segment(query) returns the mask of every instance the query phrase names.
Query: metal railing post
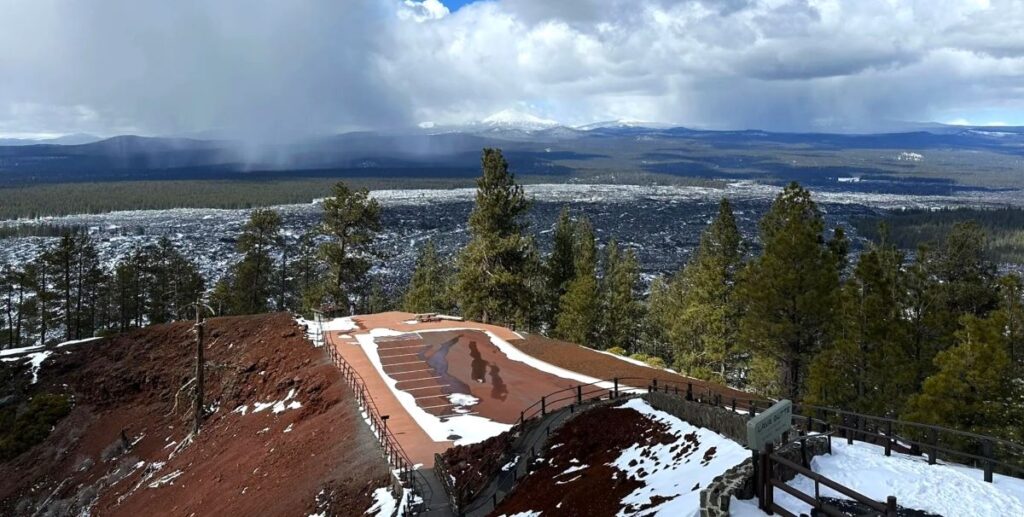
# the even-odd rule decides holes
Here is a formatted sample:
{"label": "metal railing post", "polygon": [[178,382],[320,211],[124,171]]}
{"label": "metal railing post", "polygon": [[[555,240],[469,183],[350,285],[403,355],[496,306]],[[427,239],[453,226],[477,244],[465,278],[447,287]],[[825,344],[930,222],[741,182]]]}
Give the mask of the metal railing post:
{"label": "metal railing post", "polygon": [[542,396],[541,399],[541,415],[544,416],[546,415],[546,396]]}
{"label": "metal railing post", "polygon": [[614,397],[618,399],[619,393],[619,381],[618,377],[614,377]]}

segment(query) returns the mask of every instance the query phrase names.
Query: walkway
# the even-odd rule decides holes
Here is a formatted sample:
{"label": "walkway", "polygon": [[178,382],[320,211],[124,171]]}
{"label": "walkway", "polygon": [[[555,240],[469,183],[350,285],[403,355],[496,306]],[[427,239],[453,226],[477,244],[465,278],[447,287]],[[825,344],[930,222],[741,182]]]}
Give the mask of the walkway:
{"label": "walkway", "polygon": [[382,378],[362,348],[354,339],[336,332],[327,332],[328,343],[336,349],[341,356],[361,377],[381,414],[388,416],[387,427],[392,432],[411,461],[429,468],[434,464],[434,454],[442,453],[453,445],[451,441],[434,442],[405,409]]}

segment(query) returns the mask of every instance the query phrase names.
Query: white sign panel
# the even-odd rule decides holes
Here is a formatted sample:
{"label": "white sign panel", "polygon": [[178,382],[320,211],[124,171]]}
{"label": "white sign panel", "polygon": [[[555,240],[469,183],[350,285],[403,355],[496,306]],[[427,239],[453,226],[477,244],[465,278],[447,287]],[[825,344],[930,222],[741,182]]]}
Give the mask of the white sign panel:
{"label": "white sign panel", "polygon": [[781,400],[763,412],[752,418],[747,423],[747,433],[748,447],[753,450],[761,450],[765,444],[779,439],[783,433],[791,429],[792,413],[792,403],[788,400]]}

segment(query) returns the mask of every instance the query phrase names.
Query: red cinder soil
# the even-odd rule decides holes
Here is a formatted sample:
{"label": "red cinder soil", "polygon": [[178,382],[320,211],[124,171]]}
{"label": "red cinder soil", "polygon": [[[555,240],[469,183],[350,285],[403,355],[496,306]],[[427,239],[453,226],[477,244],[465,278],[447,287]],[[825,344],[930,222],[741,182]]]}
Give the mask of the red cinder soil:
{"label": "red cinder soil", "polygon": [[469,445],[450,448],[441,455],[449,474],[455,479],[454,486],[457,492],[461,495],[459,500],[466,502],[472,500],[486,485],[490,479],[490,475],[505,465],[512,459],[511,448],[513,437],[508,431],[478,443]]}
{"label": "red cinder soil", "polygon": [[[534,462],[534,469],[499,506],[491,515],[509,515],[529,511],[540,512],[544,515],[601,517],[614,516],[622,509],[622,499],[644,484],[626,475],[608,464],[616,460],[624,450],[634,445],[668,444],[676,440],[663,424],[654,421],[631,409],[602,406],[584,412],[560,428],[549,438],[547,451]],[[580,469],[566,473],[571,468]]]}
{"label": "red cinder soil", "polygon": [[524,339],[509,341],[514,346],[534,357],[554,365],[603,380],[618,377],[636,377],[646,380],[657,379],[659,383],[685,387],[685,383],[692,383],[694,391],[710,386],[727,401],[731,396],[740,399],[760,399],[756,395],[705,381],[695,379],[661,369],[636,365],[573,343],[548,338],[535,334],[528,334]]}
{"label": "red cinder soil", "polygon": [[[205,401],[212,413],[207,417],[199,435],[187,446],[179,448],[191,431],[191,398],[179,388],[194,375],[194,336],[190,322],[154,326],[56,352],[43,363],[35,390],[71,394],[75,407],[42,444],[0,466],[0,515],[76,515],[86,508],[94,515],[306,515],[316,512],[338,515],[362,514],[372,503],[372,490],[390,483],[390,472],[339,373],[321,349],[313,348],[287,313],[214,319],[207,321]],[[294,394],[277,414],[272,406],[255,413],[255,404],[281,401]],[[295,400],[301,407],[287,408]]]}

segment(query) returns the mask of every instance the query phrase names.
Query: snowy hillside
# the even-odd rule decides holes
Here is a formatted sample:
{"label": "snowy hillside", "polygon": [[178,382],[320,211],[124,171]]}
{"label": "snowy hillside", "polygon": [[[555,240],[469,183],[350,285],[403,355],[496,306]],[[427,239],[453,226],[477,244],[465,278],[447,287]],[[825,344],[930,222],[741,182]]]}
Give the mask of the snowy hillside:
{"label": "snowy hillside", "polygon": [[526,112],[513,109],[506,109],[493,114],[482,120],[481,124],[492,128],[507,129],[517,129],[527,131],[534,131],[552,128],[559,125],[558,121],[542,118]]}

